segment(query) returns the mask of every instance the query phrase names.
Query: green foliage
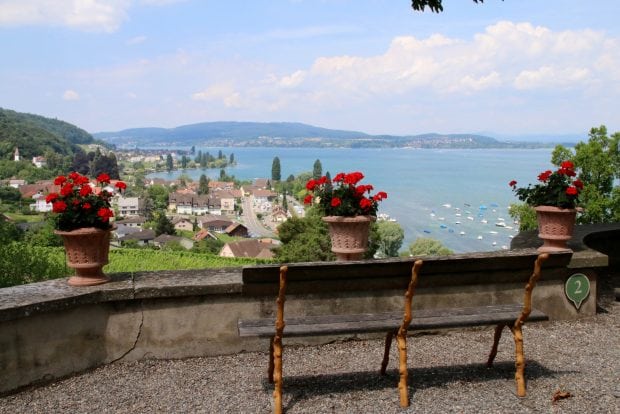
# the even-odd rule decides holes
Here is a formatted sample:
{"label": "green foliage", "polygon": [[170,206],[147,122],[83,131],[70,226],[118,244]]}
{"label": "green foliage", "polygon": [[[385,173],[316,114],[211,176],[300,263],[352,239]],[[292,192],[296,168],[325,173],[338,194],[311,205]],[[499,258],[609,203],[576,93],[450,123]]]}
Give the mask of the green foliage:
{"label": "green foliage", "polygon": [[187,251],[172,251],[145,249],[131,249],[124,248],[110,250],[109,264],[103,268],[106,273],[132,272],[145,271],[176,270],[214,268],[231,267],[236,267],[255,264],[267,263],[270,261],[250,258],[225,258],[210,254],[198,253]]}
{"label": "green foliage", "polygon": [[63,277],[68,273],[65,264],[64,248],[51,248],[35,246],[21,242],[11,242],[9,243],[3,243],[0,249],[0,288],[5,287],[35,282]]}
{"label": "green foliage", "polygon": [[18,189],[10,186],[0,186],[0,202],[5,203],[15,203],[21,201],[21,194]]}
{"label": "green foliage", "polygon": [[157,237],[162,234],[175,235],[176,233],[174,226],[170,220],[163,212],[159,212],[156,216],[155,221],[155,225],[154,230]]}
{"label": "green foliage", "polygon": [[580,196],[580,203],[584,211],[578,216],[577,223],[597,223],[612,222],[620,220],[619,199],[620,191],[617,180],[620,179],[620,133],[617,132],[608,137],[607,127],[603,125],[597,128],[592,128],[589,133],[589,138],[587,142],[579,142],[572,151],[562,146],[556,146],[551,158],[554,163],[562,156],[568,157],[580,171],[578,178],[584,183],[584,188]]}
{"label": "green foliage", "polygon": [[154,209],[163,210],[167,209],[169,198],[169,192],[168,188],[162,185],[157,184],[149,186],[147,190],[147,196],[152,200]]}
{"label": "green foliage", "polygon": [[538,227],[536,215],[534,208],[526,204],[511,204],[509,207],[509,214],[513,219],[517,219],[519,222],[519,230],[524,231],[536,229]]}
{"label": "green foliage", "polygon": [[404,231],[399,223],[390,221],[379,221],[377,224],[377,232],[379,237],[378,244],[378,254],[382,257],[397,257],[403,241],[404,239]]}
{"label": "green foliage", "polygon": [[323,175],[322,170],[322,165],[320,160],[318,158],[314,163],[313,167],[313,171],[312,176],[315,180],[317,180]]}
{"label": "green foliage", "polygon": [[218,254],[224,245],[224,241],[219,239],[215,239],[208,237],[195,244],[191,251],[198,253],[205,253]]}
{"label": "green foliage", "polygon": [[0,247],[8,243],[15,241],[19,241],[22,237],[22,233],[19,229],[13,222],[9,221],[5,221],[4,219],[0,218]]}
{"label": "green foliage", "polygon": [[202,174],[199,179],[198,192],[199,195],[205,195],[209,193],[209,181],[208,177],[204,174]]}
{"label": "green foliage", "polygon": [[329,237],[327,225],[321,220],[321,216],[313,211],[308,211],[306,217],[302,218],[294,217],[281,224],[278,228],[278,232],[282,245],[275,252],[276,260],[283,262],[329,261],[334,259],[334,255],[331,251],[331,243]]}
{"label": "green foliage", "polygon": [[173,158],[172,158],[171,154],[167,154],[166,159],[166,168],[168,172],[172,171],[174,168]]}
{"label": "green foliage", "polygon": [[281,179],[281,168],[280,161],[279,157],[275,156],[272,162],[271,178],[273,182],[280,181]]}
{"label": "green foliage", "polygon": [[63,246],[62,238],[54,233],[54,225],[53,220],[49,219],[37,226],[32,226],[25,234],[24,238],[27,243],[33,246],[46,247],[59,247]]}
{"label": "green foliage", "polygon": [[448,255],[453,253],[451,250],[442,245],[440,241],[434,239],[428,238],[417,238],[414,242],[410,244],[406,253],[413,256],[422,256],[426,255],[437,256]]}
{"label": "green foliage", "polygon": [[[443,11],[442,0],[412,0],[412,8],[417,11],[424,11],[426,6],[430,8],[431,12],[439,13]],[[483,3],[484,0],[472,0],[476,3]]]}
{"label": "green foliage", "polygon": [[29,160],[33,157],[42,155],[48,152],[52,152],[64,155],[71,155],[77,148],[75,144],[93,142],[93,138],[86,132],[68,123],[35,115],[17,112],[0,108],[0,158],[12,160],[15,148],[19,149],[20,154],[24,159]]}

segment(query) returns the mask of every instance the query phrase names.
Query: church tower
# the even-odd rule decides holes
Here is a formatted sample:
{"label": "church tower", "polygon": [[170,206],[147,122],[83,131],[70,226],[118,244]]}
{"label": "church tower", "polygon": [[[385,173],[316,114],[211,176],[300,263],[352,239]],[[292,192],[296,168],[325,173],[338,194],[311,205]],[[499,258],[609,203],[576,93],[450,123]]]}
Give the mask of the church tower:
{"label": "church tower", "polygon": [[14,161],[20,161],[21,159],[18,148],[17,146],[15,149],[14,157]]}

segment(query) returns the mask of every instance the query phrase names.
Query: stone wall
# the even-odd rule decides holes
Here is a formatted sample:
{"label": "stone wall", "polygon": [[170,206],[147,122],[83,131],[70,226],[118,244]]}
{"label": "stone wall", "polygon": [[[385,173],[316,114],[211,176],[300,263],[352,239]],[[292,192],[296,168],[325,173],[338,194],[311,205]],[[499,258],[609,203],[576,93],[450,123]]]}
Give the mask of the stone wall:
{"label": "stone wall", "polygon": [[[92,287],[70,287],[64,279],[0,289],[0,393],[12,392],[20,387],[69,375],[104,364],[120,360],[128,361],[149,358],[178,358],[235,353],[243,351],[267,351],[268,345],[264,339],[239,339],[236,320],[274,314],[274,296],[247,295],[242,292],[241,268],[191,271],[149,272],[130,274],[115,274],[111,283]],[[597,271],[606,266],[606,257],[592,250],[574,254],[568,267],[544,274],[534,292],[534,306],[544,311],[553,319],[578,318],[596,313],[596,297]],[[508,303],[522,300],[524,283],[520,275],[518,279],[482,280],[475,284],[452,286],[445,284],[439,288],[421,287],[414,298],[414,308]],[[287,296],[286,315],[304,314],[310,309],[316,312],[381,312],[402,309],[403,290],[374,291],[370,290],[322,294],[300,294]],[[592,285],[592,292],[578,311],[565,297],[563,287],[566,279],[573,271],[587,274]],[[302,343],[319,343],[335,338],[309,338],[296,341]]]}

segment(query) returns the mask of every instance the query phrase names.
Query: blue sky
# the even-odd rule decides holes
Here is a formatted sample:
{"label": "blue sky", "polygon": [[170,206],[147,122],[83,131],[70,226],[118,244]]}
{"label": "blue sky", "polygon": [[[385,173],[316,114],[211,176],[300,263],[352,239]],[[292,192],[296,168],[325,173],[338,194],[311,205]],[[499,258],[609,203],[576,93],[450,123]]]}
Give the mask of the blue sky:
{"label": "blue sky", "polygon": [[620,0],[544,0],[486,0],[483,5],[466,0],[444,0],[444,13],[413,12],[409,0],[226,0],[0,0],[0,107],[62,119],[94,132],[149,126],[168,127],[207,121],[276,121],[301,122],[328,128],[355,130],[378,134],[400,134],[478,132],[500,135],[557,134],[586,134],[591,127],[605,124],[611,132],[620,130],[620,24]]}

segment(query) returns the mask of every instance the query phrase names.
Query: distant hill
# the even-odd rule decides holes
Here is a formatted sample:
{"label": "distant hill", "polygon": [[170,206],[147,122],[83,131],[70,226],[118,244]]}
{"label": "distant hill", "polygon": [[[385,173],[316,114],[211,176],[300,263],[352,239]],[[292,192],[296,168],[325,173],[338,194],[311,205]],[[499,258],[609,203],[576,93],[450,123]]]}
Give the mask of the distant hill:
{"label": "distant hill", "polygon": [[37,115],[17,112],[11,110],[0,108],[0,159],[12,158],[15,148],[19,148],[20,155],[26,158],[41,155],[48,151],[66,155],[73,154],[78,144],[88,144],[94,142],[94,138],[86,131],[66,122]]}
{"label": "distant hill", "polygon": [[468,134],[429,134],[410,136],[372,135],[357,131],[335,130],[298,123],[275,122],[269,123],[245,122],[206,122],[167,129],[163,128],[136,128],[113,132],[101,132],[93,134],[97,139],[122,147],[169,146],[173,145],[182,146],[199,145],[210,146],[260,146],[327,147],[331,146],[352,147],[404,147],[427,148],[470,148],[513,147],[519,145],[504,143],[487,136]]}

